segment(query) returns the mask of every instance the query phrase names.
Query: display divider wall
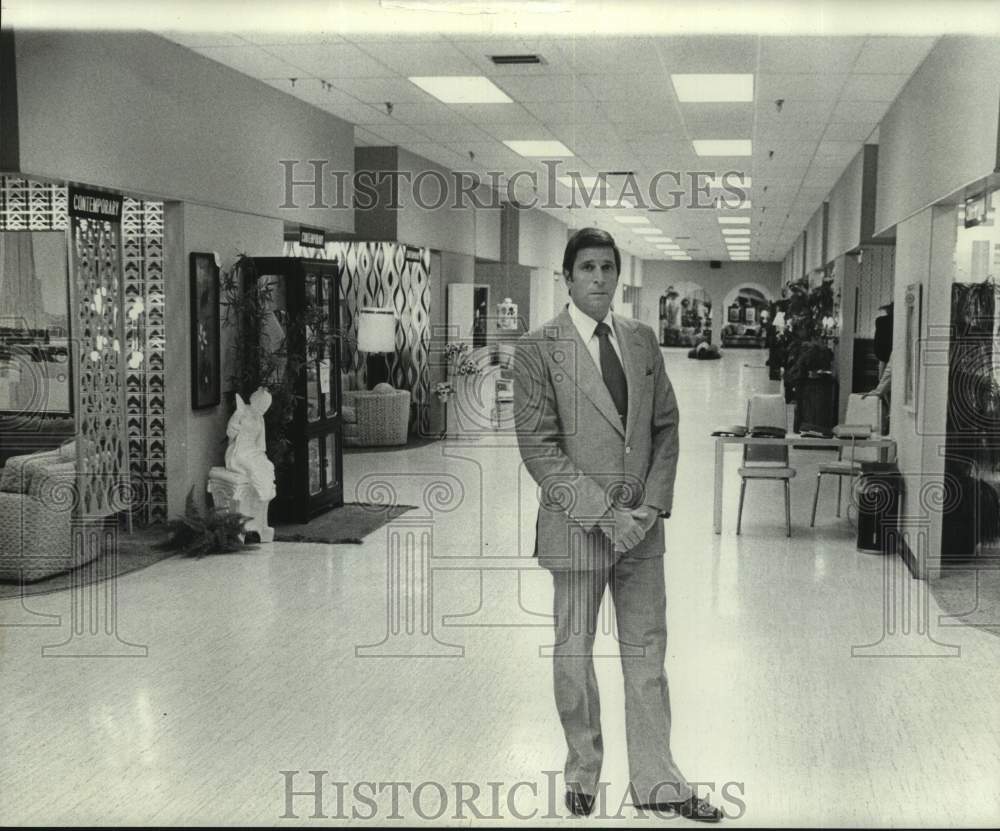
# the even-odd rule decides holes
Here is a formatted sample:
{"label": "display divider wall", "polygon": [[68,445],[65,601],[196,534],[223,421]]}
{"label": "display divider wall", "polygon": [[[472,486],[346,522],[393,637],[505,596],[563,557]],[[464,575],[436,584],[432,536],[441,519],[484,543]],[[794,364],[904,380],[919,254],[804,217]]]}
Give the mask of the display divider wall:
{"label": "display divider wall", "polygon": [[[89,348],[81,363],[92,385],[81,391],[89,408],[105,407],[117,431],[119,415],[124,421],[122,445],[96,433],[96,422],[87,425],[87,432],[107,462],[113,455],[121,466],[116,473],[128,474],[129,484],[127,495],[132,523],[138,527],[165,522],[167,509],[164,377],[165,347],[163,261],[163,203],[125,198],[120,229],[98,228],[97,221],[73,227],[75,272],[84,282],[75,287],[80,296],[71,330],[82,352],[82,338],[97,335],[87,329],[99,325],[90,306],[96,289],[103,288],[117,301],[118,316],[124,324],[115,358],[99,354],[98,361],[92,361]],[[0,231],[66,231],[70,227],[67,186],[16,175],[0,176]],[[86,500],[99,510],[109,507],[93,488],[87,490]],[[101,418],[76,409],[77,433],[81,431],[81,421]],[[107,373],[92,374],[92,364],[108,360]],[[124,382],[111,379],[112,367],[116,379],[124,367]],[[114,352],[114,337],[104,343]],[[113,467],[105,465],[102,475],[108,476]],[[83,292],[91,292],[85,303]]]}

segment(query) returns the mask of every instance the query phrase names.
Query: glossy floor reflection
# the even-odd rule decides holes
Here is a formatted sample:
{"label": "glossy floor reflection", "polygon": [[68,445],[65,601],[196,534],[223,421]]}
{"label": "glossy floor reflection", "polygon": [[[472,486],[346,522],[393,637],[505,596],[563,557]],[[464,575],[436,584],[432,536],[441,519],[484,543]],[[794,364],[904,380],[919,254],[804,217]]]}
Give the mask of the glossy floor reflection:
{"label": "glossy floor reflection", "polygon": [[[0,602],[0,763],[2,824],[161,824],[396,823],[644,826],[664,821],[620,807],[627,782],[620,668],[609,624],[595,648],[605,724],[605,813],[584,821],[565,819],[560,778],[564,749],[552,696],[548,652],[551,581],[531,560],[534,493],[510,437],[490,436],[478,442],[438,443],[409,450],[347,456],[348,499],[385,498],[420,505],[356,546],[273,544],[250,554],[166,560],[74,602],[69,592]],[[775,392],[758,351],[733,349],[718,362],[688,361],[681,350],[664,352],[682,410],[682,449],[677,498],[667,527],[668,665],[674,714],[674,752],[684,771],[730,815],[749,825],[994,825],[1000,817],[1000,703],[1000,638],[981,628],[954,624],[962,601],[952,594],[944,611],[925,583],[914,582],[896,560],[857,552],[849,518],[836,519],[832,487],[825,495],[815,529],[808,528],[815,464],[828,453],[794,451],[793,536],[786,539],[780,486],[757,483],[748,490],[742,536],[735,536],[738,452],[729,451],[723,534],[712,535],[712,428],[742,421],[750,392]],[[311,771],[326,771],[319,814],[313,795],[291,796],[292,817],[286,817],[286,790],[315,791]]]}

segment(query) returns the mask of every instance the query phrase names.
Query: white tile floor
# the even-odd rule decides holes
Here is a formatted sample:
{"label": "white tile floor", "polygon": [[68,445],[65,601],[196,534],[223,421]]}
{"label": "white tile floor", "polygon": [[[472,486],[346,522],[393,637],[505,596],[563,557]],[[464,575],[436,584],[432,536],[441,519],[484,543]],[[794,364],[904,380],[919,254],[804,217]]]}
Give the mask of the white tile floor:
{"label": "white tile floor", "polygon": [[[71,633],[70,593],[0,601],[0,824],[361,824],[366,822],[486,825],[646,825],[663,821],[622,808],[626,774],[620,671],[611,634],[600,636],[597,648],[605,730],[606,814],[585,821],[562,818],[560,771],[565,753],[550,690],[549,631],[550,578],[530,561],[532,488],[517,472],[516,448],[502,438],[476,444],[436,444],[404,451],[348,455],[345,464],[351,498],[364,499],[376,488],[394,487],[400,501],[420,506],[355,546],[270,544],[251,554],[167,560],[116,581],[114,603],[118,639],[145,647],[146,656],[108,657],[137,650],[113,639]],[[758,351],[729,350],[721,362],[688,361],[681,350],[665,353],[682,412],[682,453],[675,513],[667,525],[668,665],[675,718],[673,749],[685,772],[743,825],[995,825],[1000,819],[1000,629],[950,625],[933,594],[886,558],[857,552],[849,520],[834,518],[831,489],[815,529],[807,527],[816,462],[824,453],[797,451],[792,539],[785,539],[780,486],[754,482],[748,493],[743,536],[734,536],[737,452],[730,452],[723,535],[711,533],[712,428],[742,421],[748,393],[774,391]],[[310,796],[296,796],[287,819],[284,771],[295,771],[293,790],[312,790],[311,771],[325,771],[321,820]],[[394,814],[390,784],[369,802],[372,784],[396,781],[425,785],[416,800],[403,788]],[[429,574],[420,557],[386,551],[421,538],[431,553]],[[43,656],[43,647],[66,642],[98,657]],[[77,608],[106,626],[97,594]],[[389,561],[413,568],[387,581]],[[961,610],[963,600],[952,590],[947,611]],[[884,595],[898,602],[884,614]]]}

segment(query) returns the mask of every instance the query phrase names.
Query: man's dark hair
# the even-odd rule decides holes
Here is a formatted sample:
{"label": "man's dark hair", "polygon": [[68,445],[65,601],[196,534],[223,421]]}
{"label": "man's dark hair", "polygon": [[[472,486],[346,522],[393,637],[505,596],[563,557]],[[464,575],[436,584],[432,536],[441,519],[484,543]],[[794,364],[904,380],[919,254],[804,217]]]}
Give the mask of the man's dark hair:
{"label": "man's dark hair", "polygon": [[611,234],[601,229],[590,227],[580,229],[573,234],[568,241],[565,248],[562,267],[564,275],[571,275],[578,251],[585,248],[612,248],[616,267],[616,271],[620,274],[621,270],[621,254]]}

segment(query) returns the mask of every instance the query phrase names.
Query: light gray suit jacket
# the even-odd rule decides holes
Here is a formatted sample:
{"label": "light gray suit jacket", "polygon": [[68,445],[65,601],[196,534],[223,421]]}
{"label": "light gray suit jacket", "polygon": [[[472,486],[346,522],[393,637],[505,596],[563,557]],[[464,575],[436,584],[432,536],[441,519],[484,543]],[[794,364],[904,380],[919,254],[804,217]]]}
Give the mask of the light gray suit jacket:
{"label": "light gray suit jacket", "polygon": [[[514,366],[515,421],[522,460],[541,491],[534,552],[543,566],[552,569],[591,569],[609,566],[620,556],[600,526],[611,527],[608,511],[612,504],[634,507],[650,505],[666,516],[671,509],[678,454],[678,408],[654,332],[645,324],[615,315],[614,323],[628,384],[628,419],[623,426],[600,372],[579,335],[566,309],[556,318],[518,340]],[[639,544],[624,555],[632,557],[656,557],[664,552],[663,524],[658,520]]]}

